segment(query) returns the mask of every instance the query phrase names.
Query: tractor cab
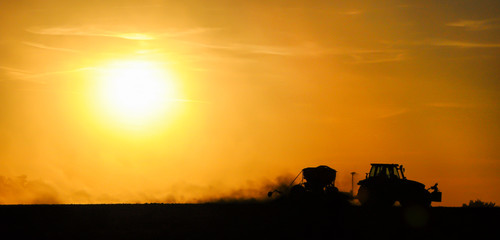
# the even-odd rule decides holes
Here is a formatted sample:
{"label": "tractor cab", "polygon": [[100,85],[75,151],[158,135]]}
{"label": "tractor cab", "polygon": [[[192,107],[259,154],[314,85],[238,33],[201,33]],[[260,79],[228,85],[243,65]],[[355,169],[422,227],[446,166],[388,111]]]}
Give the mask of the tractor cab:
{"label": "tractor cab", "polygon": [[367,174],[366,178],[378,178],[397,179],[406,179],[404,175],[404,169],[402,165],[394,164],[371,164],[372,166],[370,172],[368,173]]}

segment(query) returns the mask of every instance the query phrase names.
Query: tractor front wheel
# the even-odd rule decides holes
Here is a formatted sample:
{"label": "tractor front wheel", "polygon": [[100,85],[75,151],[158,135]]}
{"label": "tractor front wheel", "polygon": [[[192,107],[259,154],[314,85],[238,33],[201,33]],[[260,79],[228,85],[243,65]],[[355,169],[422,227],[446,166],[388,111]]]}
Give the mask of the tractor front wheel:
{"label": "tractor front wheel", "polygon": [[416,190],[405,194],[402,198],[400,202],[403,207],[407,207],[416,206],[426,207],[426,208],[431,206],[431,196],[430,194],[427,190],[423,189],[419,189],[421,190]]}

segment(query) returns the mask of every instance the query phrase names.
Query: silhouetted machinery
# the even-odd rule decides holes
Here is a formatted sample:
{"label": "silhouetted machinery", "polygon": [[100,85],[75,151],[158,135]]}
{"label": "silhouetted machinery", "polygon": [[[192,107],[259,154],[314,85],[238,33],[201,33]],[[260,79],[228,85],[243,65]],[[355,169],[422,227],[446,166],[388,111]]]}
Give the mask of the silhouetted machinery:
{"label": "silhouetted machinery", "polygon": [[[297,176],[290,185],[291,186],[288,197],[293,201],[302,201],[311,200],[315,201],[320,200],[333,200],[338,197],[338,190],[335,186],[336,173],[337,171],[327,166],[321,165],[322,166],[314,167],[304,168]],[[282,193],[280,191],[276,190],[267,194],[270,198],[274,192]],[[300,176],[302,176],[301,180],[297,185],[293,185]]]}
{"label": "silhouetted machinery", "polygon": [[[403,206],[419,205],[427,207],[430,206],[432,201],[441,202],[442,193],[437,189],[437,183],[428,189],[425,188],[425,185],[416,181],[409,180],[408,181],[404,175],[404,169],[402,165],[394,164],[377,164],[373,163],[370,172],[367,174],[365,179],[358,182],[359,188],[357,197],[362,205],[367,206],[391,206],[397,201]],[[434,190],[431,192],[428,190]]]}

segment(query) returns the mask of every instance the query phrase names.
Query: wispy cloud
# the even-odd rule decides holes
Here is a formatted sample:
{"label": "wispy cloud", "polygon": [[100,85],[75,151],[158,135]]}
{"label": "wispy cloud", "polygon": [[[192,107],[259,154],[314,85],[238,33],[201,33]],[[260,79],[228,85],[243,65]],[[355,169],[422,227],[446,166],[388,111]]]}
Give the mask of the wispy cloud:
{"label": "wispy cloud", "polygon": [[23,43],[24,44],[28,46],[29,46],[42,49],[56,51],[64,52],[75,53],[79,53],[79,51],[73,49],[63,48],[53,47],[38,43],[30,42],[25,42],[27,41],[21,43]]}
{"label": "wispy cloud", "polygon": [[58,27],[42,28],[34,27],[26,29],[26,31],[34,34],[47,35],[73,36],[89,36],[110,37],[126,39],[133,40],[150,40],[155,39],[147,34],[130,32],[121,32],[105,30],[97,28],[91,27]]}
{"label": "wispy cloud", "polygon": [[314,43],[307,43],[289,46],[274,46],[254,44],[233,44],[232,46],[234,50],[240,51],[257,54],[277,55],[286,56],[317,56],[337,54],[339,53],[339,50],[320,46]]}
{"label": "wispy cloud", "polygon": [[433,40],[429,42],[430,45],[447,47],[468,48],[498,48],[500,47],[500,43],[489,43],[469,42],[465,41],[447,40]]}
{"label": "wispy cloud", "polygon": [[389,48],[379,49],[371,49],[347,47],[328,47],[322,46],[313,42],[307,42],[300,44],[284,46],[285,45],[273,45],[241,43],[231,43],[226,45],[218,43],[216,44],[187,41],[182,43],[195,47],[239,53],[244,54],[271,55],[287,57],[287,56],[294,57],[307,56],[311,57],[332,56],[344,56],[347,63],[361,64],[364,63],[375,63],[390,62],[406,60],[406,51],[401,49],[393,49]]}
{"label": "wispy cloud", "polygon": [[331,49],[321,47],[314,44],[308,43],[300,45],[290,46],[275,46],[260,44],[236,43],[224,44],[216,43],[218,44],[194,42],[190,41],[186,41],[182,43],[196,47],[219,50],[231,51],[236,52],[250,54],[278,55],[282,56],[315,55],[323,55],[331,53]]}
{"label": "wispy cloud", "polygon": [[406,41],[384,41],[380,43],[393,46],[395,45],[408,46],[431,46],[444,47],[467,48],[500,48],[500,43],[493,43],[475,42],[458,40],[442,39],[424,39],[426,40]]}
{"label": "wispy cloud", "polygon": [[78,72],[91,70],[93,68],[82,68],[66,70],[58,71],[47,72],[37,73],[30,72],[22,69],[15,68],[4,66],[0,66],[1,71],[2,70],[9,76],[14,80],[18,80],[34,82],[39,83],[46,83],[45,78],[49,76],[53,76],[58,75]]}
{"label": "wispy cloud", "polygon": [[406,60],[407,56],[405,51],[400,49],[389,49],[367,50],[360,49],[358,50],[353,50],[348,53],[353,59],[352,63],[359,63],[357,64],[366,63],[374,63],[393,62]]}
{"label": "wispy cloud", "polygon": [[165,37],[178,37],[182,36],[198,34],[203,33],[210,31],[217,30],[214,28],[210,28],[198,27],[183,29],[167,29],[163,31],[159,32],[140,32],[130,31],[110,30],[103,28],[88,26],[84,26],[80,27],[50,27],[46,28],[40,27],[34,27],[26,29],[26,31],[35,34],[45,35],[74,36],[85,36],[108,37],[125,39],[130,40],[152,40]]}
{"label": "wispy cloud", "polygon": [[194,28],[178,29],[168,29],[158,33],[157,34],[158,37],[177,37],[191,35],[202,34],[215,31],[219,31],[221,29],[220,28],[200,27],[192,27]]}
{"label": "wispy cloud", "polygon": [[446,26],[462,28],[467,30],[476,31],[486,30],[500,27],[500,18],[491,18],[493,19],[475,20],[461,20],[453,22],[447,23],[446,22]]}
{"label": "wispy cloud", "polygon": [[427,106],[437,108],[473,108],[476,106],[472,104],[461,103],[455,102],[434,102],[432,103],[428,103]]}
{"label": "wispy cloud", "polygon": [[354,10],[339,11],[338,14],[345,15],[351,15],[349,16],[359,15],[365,12],[361,11],[363,10],[352,9]]}
{"label": "wispy cloud", "polygon": [[393,109],[380,114],[377,116],[375,117],[378,119],[385,119],[395,117],[406,113],[409,112],[409,109],[403,108],[399,109]]}
{"label": "wispy cloud", "polygon": [[33,74],[31,74],[27,71],[20,69],[10,67],[6,66],[0,66],[0,70],[3,70],[4,73],[12,79],[17,80],[22,80],[39,83],[44,83],[46,82],[41,80],[34,78],[29,77]]}

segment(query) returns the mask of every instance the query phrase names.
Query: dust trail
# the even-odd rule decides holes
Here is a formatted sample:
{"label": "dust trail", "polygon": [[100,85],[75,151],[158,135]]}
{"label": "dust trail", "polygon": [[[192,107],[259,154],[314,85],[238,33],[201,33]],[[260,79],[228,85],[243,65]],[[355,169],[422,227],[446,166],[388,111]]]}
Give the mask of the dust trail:
{"label": "dust trail", "polygon": [[266,179],[259,183],[254,184],[239,188],[233,189],[227,192],[213,196],[208,196],[197,200],[194,202],[201,203],[248,203],[265,202],[270,200],[266,194],[270,191],[276,190],[283,194],[289,193],[290,185],[293,179],[293,175],[283,175],[277,177],[273,180]]}
{"label": "dust trail", "polygon": [[58,193],[56,189],[47,183],[43,181],[39,180],[28,180],[28,177],[24,175],[13,178],[6,177],[4,176],[0,176],[0,204],[57,204],[62,202]]}

